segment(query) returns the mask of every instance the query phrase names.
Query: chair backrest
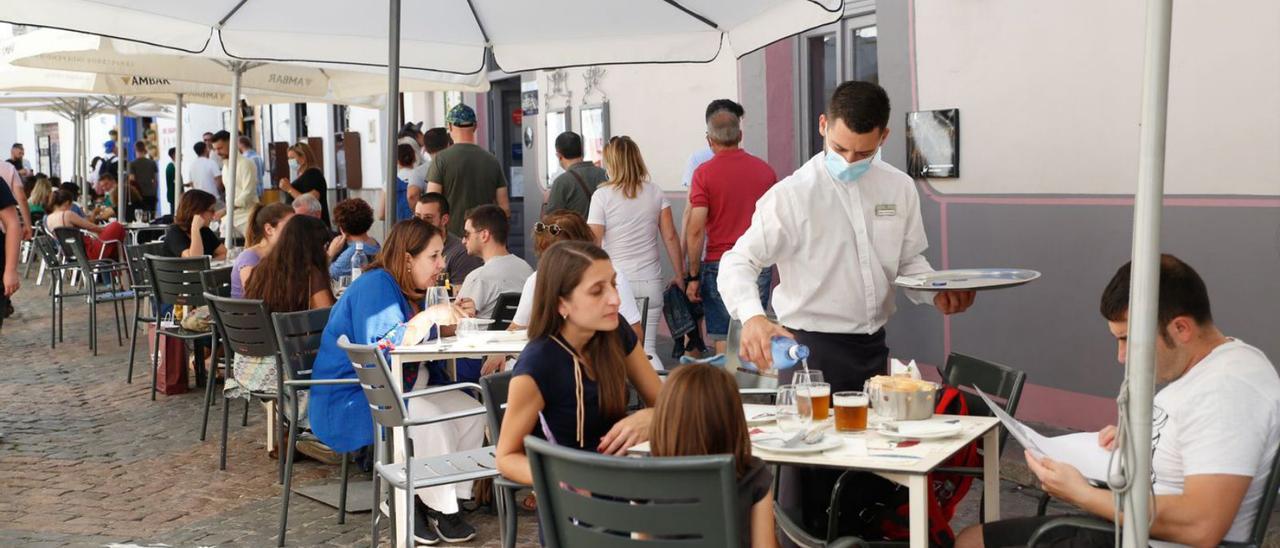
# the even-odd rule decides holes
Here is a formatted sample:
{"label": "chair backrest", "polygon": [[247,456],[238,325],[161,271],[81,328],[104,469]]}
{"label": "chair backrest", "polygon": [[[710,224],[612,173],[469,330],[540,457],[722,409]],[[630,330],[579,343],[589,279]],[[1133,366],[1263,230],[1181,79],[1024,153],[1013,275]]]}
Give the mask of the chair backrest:
{"label": "chair backrest", "polygon": [[500,294],[497,299],[492,318],[495,321],[489,326],[489,330],[496,331],[506,330],[515,316],[520,301],[521,293],[517,292],[510,292]]}
{"label": "chair backrest", "polygon": [[43,233],[36,233],[34,239],[34,244],[41,258],[44,262],[47,268],[51,268],[59,266],[63,264],[58,243],[53,237]]}
{"label": "chair backrest", "polygon": [[159,255],[164,253],[165,248],[163,242],[154,242],[145,244],[125,246],[125,258],[128,264],[131,278],[131,285],[137,290],[152,291],[152,286],[145,256],[146,254]]}
{"label": "chair backrest", "polygon": [[78,228],[70,227],[58,227],[53,229],[59,248],[66,263],[79,267],[87,273],[90,271],[89,260],[84,244],[82,232]]}
{"label": "chair backrest", "polygon": [[338,341],[339,347],[348,355],[367,400],[375,423],[386,428],[403,427],[406,421],[407,412],[398,382],[392,382],[389,366],[376,345],[353,345],[344,334]]}
{"label": "chair backrest", "polygon": [[1273,458],[1271,469],[1264,490],[1262,498],[1252,531],[1250,542],[1253,546],[1261,547],[1266,543],[1269,521],[1276,504],[1280,489],[1280,448]]}
{"label": "chair backrest", "polygon": [[271,322],[263,302],[259,300],[226,298],[206,292],[203,297],[209,305],[213,322],[220,333],[226,346],[235,354],[248,357],[273,357],[277,356],[276,339]]}
{"label": "chair backrest", "polygon": [[160,303],[170,305],[201,306],[205,304],[200,273],[209,269],[209,256],[177,258],[167,257],[146,253],[145,258],[148,265],[154,295]]}
{"label": "chair backrest", "polygon": [[649,313],[649,306],[650,298],[646,296],[647,297],[635,297],[636,305],[641,315],[639,324],[641,328],[641,338],[643,339],[647,334],[647,321]]}
{"label": "chair backrest", "polygon": [[[633,458],[608,456],[557,446],[532,436],[526,436],[525,447],[530,463],[535,491],[538,495],[539,520],[548,547],[592,546],[598,547],[736,546],[746,526],[738,515],[736,475],[732,455],[653,458]],[[647,533],[645,540],[631,538],[631,532]]]}
{"label": "chair backrest", "polygon": [[282,364],[283,380],[310,380],[313,366],[321,344],[322,335],[329,318],[331,308],[325,308],[287,313],[272,313],[272,321]]}
{"label": "chair backrest", "polygon": [[[1000,364],[958,353],[953,353],[948,356],[945,368],[942,373],[944,382],[948,385],[960,389],[971,415],[993,416],[992,412],[977,394],[972,391],[972,387],[976,386],[997,401],[1004,400],[1005,404],[1003,410],[1012,416],[1016,412],[1027,376],[1025,372]],[[1007,429],[1001,429],[999,449],[1003,452],[1009,435]]]}
{"label": "chair backrest", "polygon": [[481,387],[489,430],[493,439],[498,439],[502,422],[504,418],[510,383],[514,373],[510,371],[502,371],[482,377],[479,382]]}
{"label": "chair backrest", "polygon": [[214,268],[201,272],[200,276],[203,292],[222,297],[231,297],[231,277],[232,267],[228,266],[226,267]]}

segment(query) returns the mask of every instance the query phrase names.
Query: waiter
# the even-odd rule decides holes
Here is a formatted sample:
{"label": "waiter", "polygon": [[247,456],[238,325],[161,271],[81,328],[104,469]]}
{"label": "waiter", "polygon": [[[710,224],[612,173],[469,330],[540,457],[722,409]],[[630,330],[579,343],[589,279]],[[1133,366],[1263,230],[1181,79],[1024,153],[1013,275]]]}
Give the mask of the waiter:
{"label": "waiter", "polygon": [[[876,157],[889,134],[890,101],[885,91],[875,83],[852,81],[837,86],[818,122],[825,148],[790,176],[773,186],[758,202],[749,229],[723,257],[718,282],[729,314],[743,323],[740,351],[744,358],[764,368],[771,367],[771,337],[792,337],[810,348],[809,368],[821,370],[832,391],[862,390],[867,378],[885,372],[889,355],[883,327],[895,310],[894,278],[934,271],[922,253],[927,247],[917,191],[912,178]],[[807,472],[803,480],[805,522],[824,525],[832,478]],[[973,291],[922,292],[908,291],[908,298],[919,305],[931,302],[944,314],[960,313],[973,304]],[[768,265],[776,265],[782,282],[773,292],[773,306],[782,325],[767,320],[756,285],[757,274]],[[784,508],[796,506],[793,471],[783,470],[781,501]],[[779,383],[789,383],[794,370],[779,371]]]}

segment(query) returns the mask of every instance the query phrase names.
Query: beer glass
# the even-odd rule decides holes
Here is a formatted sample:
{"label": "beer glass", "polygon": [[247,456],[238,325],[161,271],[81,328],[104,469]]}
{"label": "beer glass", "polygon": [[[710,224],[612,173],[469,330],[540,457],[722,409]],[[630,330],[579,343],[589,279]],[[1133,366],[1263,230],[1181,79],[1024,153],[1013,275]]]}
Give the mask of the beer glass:
{"label": "beer glass", "polygon": [[832,400],[834,409],[836,432],[856,432],[865,430],[867,426],[867,418],[869,399],[866,393],[858,391],[846,391],[833,394]]}
{"label": "beer glass", "polygon": [[796,391],[797,406],[807,411],[815,422],[824,421],[830,417],[831,397],[831,390],[829,384],[822,382],[811,382],[806,384],[796,384]]}

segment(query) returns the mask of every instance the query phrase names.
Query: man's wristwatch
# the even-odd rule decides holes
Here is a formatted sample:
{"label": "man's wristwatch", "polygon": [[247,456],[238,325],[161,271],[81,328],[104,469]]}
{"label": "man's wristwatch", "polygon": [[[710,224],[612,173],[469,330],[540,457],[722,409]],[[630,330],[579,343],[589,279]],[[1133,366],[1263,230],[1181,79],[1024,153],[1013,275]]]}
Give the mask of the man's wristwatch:
{"label": "man's wristwatch", "polygon": [[700,276],[697,274],[690,274],[685,276],[684,281],[687,283],[685,284],[693,282],[700,281]]}

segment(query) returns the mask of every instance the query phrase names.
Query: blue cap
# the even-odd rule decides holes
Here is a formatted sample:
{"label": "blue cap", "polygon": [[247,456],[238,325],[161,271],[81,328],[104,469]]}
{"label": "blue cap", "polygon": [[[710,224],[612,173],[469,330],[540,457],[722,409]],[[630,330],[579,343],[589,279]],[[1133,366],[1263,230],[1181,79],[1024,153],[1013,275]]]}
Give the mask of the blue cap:
{"label": "blue cap", "polygon": [[451,109],[446,116],[446,123],[456,126],[474,126],[476,123],[476,115],[474,110],[470,107],[464,104],[458,104]]}

